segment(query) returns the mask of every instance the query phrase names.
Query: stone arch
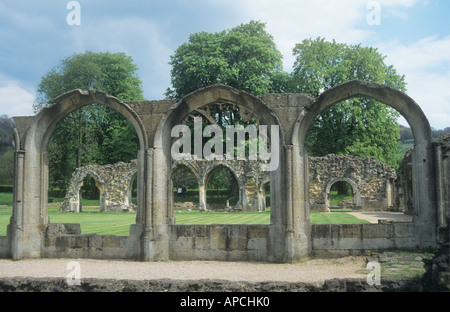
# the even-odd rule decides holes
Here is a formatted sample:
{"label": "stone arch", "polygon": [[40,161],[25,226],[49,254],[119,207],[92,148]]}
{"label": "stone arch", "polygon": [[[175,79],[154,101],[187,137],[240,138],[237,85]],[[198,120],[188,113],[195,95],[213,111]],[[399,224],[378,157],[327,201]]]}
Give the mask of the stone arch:
{"label": "stone arch", "polygon": [[[229,86],[219,84],[200,89],[189,94],[172,106],[161,119],[156,129],[152,143],[153,153],[152,169],[153,185],[152,193],[154,198],[152,209],[152,222],[156,231],[154,235],[164,236],[164,231],[173,220],[168,203],[163,200],[169,193],[169,184],[167,180],[170,176],[171,164],[171,132],[174,127],[180,125],[187,115],[207,104],[213,104],[218,101],[237,105],[240,110],[241,115],[247,118],[252,114],[258,117],[261,125],[267,125],[269,131],[272,126],[280,127],[281,123],[275,113],[263,100],[244,91],[237,90]],[[290,214],[289,207],[284,206],[285,196],[281,186],[285,185],[284,164],[285,150],[284,146],[285,140],[283,131],[279,131],[278,138],[279,143],[276,153],[279,160],[279,166],[271,172],[272,197],[271,222],[273,227],[268,238],[271,254],[267,256],[270,261],[281,261],[287,257],[285,253],[285,241],[286,215]],[[165,242],[161,242],[160,246],[168,245],[168,236]],[[159,233],[157,229],[162,229]],[[288,217],[291,222],[293,219]]]}
{"label": "stone arch", "polygon": [[308,185],[308,178],[302,173],[307,172],[308,159],[304,144],[307,131],[314,120],[322,111],[340,102],[351,98],[360,96],[372,98],[395,109],[408,121],[413,133],[415,144],[413,155],[413,175],[414,219],[417,244],[424,247],[434,246],[436,242],[436,203],[433,173],[433,166],[434,160],[432,144],[431,128],[425,115],[417,103],[407,95],[402,92],[387,86],[357,80],[353,80],[339,85],[324,92],[302,111],[296,122],[291,142],[296,150],[296,156],[298,160],[299,170],[297,174],[299,183],[295,188],[300,190],[303,208],[308,211],[308,194],[302,185]]}
{"label": "stone arch", "polygon": [[100,211],[105,211],[106,201],[106,196],[105,192],[104,181],[92,167],[93,166],[87,166],[89,167],[80,168],[73,173],[69,188],[62,206],[61,207],[61,211],[70,212],[81,212],[81,198],[80,194],[81,188],[84,184],[84,180],[88,175],[94,179],[96,185],[100,192]]}
{"label": "stone arch", "polygon": [[[214,172],[220,168],[226,168],[232,175],[233,179],[237,182],[238,186],[239,194],[239,200],[237,204],[236,203],[236,207],[242,207],[243,197],[243,184],[242,180],[232,166],[231,166],[224,162],[217,162],[219,163],[215,163],[207,168],[203,177],[203,179],[202,183],[205,187],[205,195],[206,193],[206,189],[209,181]],[[207,200],[206,203],[207,205]]]}
{"label": "stone arch", "polygon": [[[195,177],[199,190],[199,199],[198,206],[200,211],[206,211],[206,193],[204,185],[202,183],[202,178],[198,168],[191,162],[184,160],[173,162],[171,174],[170,185],[169,189],[172,190],[173,186],[172,179],[174,175],[179,168],[183,166],[189,169]],[[169,198],[172,204],[172,208],[169,210],[173,211],[173,192],[171,191]]]}
{"label": "stone arch", "polygon": [[133,196],[133,187],[134,183],[137,179],[137,169],[136,167],[136,171],[133,171],[131,177],[128,181],[127,190],[127,194],[128,204],[131,205],[133,204],[132,198]]}
{"label": "stone arch", "polygon": [[183,166],[189,169],[195,177],[197,181],[198,184],[200,185],[202,179],[199,171],[192,162],[188,161],[180,160],[182,161],[177,161],[173,163],[172,168],[172,176],[179,168]]}
{"label": "stone arch", "polygon": [[[52,134],[57,124],[73,111],[93,103],[107,106],[117,111],[131,123],[136,131],[140,144],[138,167],[143,168],[141,172],[145,172],[143,159],[148,145],[147,133],[139,116],[131,109],[129,105],[112,96],[96,90],[85,91],[78,89],[66,93],[56,98],[53,104],[42,109],[35,117],[27,119],[23,125],[18,127],[23,129],[20,142],[23,152],[16,154],[16,168],[17,176],[15,182],[15,198],[10,227],[10,232],[13,242],[11,250],[12,258],[17,259],[28,257],[37,257],[41,255],[43,234],[49,223],[47,210],[48,192],[48,145]],[[141,222],[141,216],[144,212],[144,201],[141,193],[140,209],[143,211],[138,210],[137,223]],[[145,187],[143,174],[139,174],[138,186],[142,194]]]}
{"label": "stone arch", "polygon": [[352,187],[352,191],[353,203],[356,208],[361,207],[363,198],[362,199],[361,193],[356,182],[352,179],[343,177],[336,177],[327,182],[324,194],[325,202],[325,206],[328,212],[330,208],[330,194],[332,186],[337,182],[338,182],[342,181],[347,183]]}

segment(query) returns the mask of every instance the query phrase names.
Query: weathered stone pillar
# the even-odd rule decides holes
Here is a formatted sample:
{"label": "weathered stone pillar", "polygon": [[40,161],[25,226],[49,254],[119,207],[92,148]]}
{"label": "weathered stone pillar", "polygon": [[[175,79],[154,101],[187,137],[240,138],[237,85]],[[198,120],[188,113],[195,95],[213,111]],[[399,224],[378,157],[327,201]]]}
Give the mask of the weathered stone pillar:
{"label": "weathered stone pillar", "polygon": [[160,261],[169,260],[169,227],[168,222],[170,221],[167,214],[169,210],[168,196],[172,196],[170,186],[170,177],[168,170],[170,162],[164,154],[163,149],[153,148],[146,154],[146,173],[145,182],[148,192],[146,195],[147,202],[146,207],[146,222],[144,226],[143,251],[143,258],[147,261]]}
{"label": "weathered stone pillar", "polygon": [[421,144],[416,142],[412,155],[413,199],[414,212],[413,221],[415,225],[416,241],[418,246],[423,248],[436,247],[436,239],[437,219],[435,178],[433,149],[430,143],[426,142]]}
{"label": "weathered stone pillar", "polygon": [[208,210],[207,207],[206,187],[207,186],[203,183],[200,183],[202,184],[199,184],[199,210],[200,212],[204,212]]}
{"label": "weathered stone pillar", "polygon": [[46,188],[41,185],[48,182],[42,177],[46,177],[42,173],[43,157],[42,153],[34,152],[30,153],[21,150],[15,153],[15,174],[13,212],[10,225],[8,230],[11,244],[11,257],[16,260],[28,258],[39,258],[41,254],[43,232],[48,224],[48,219],[47,214],[42,211],[44,204],[46,210],[47,195],[41,193]]}
{"label": "weathered stone pillar", "polygon": [[287,220],[287,229],[290,239],[290,257],[288,261],[292,262],[300,260],[308,256],[310,251],[311,245],[310,241],[311,237],[309,211],[309,171],[308,156],[304,150],[296,146],[288,146],[286,149],[286,162],[288,164],[286,175],[286,190],[289,204],[288,207],[290,210]]}
{"label": "weathered stone pillar", "polygon": [[443,136],[438,142],[434,144],[435,158],[435,169],[436,191],[438,228],[444,228],[448,225],[447,221],[450,216],[450,191],[448,186],[450,182],[450,159],[449,155],[450,147],[450,135]]}

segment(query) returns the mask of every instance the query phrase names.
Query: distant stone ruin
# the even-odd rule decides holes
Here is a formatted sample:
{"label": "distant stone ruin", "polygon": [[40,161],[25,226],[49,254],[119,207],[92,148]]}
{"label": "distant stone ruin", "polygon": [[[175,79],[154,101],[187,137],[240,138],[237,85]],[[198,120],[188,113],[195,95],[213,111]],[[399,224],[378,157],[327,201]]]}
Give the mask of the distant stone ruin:
{"label": "distant stone ruin", "polygon": [[136,207],[132,202],[132,185],[137,175],[137,159],[129,163],[120,162],[112,165],[99,166],[91,165],[76,169],[72,176],[68,190],[60,210],[64,212],[81,212],[81,194],[80,190],[83,185],[83,181],[88,175],[95,180],[95,184],[99,191],[100,207],[100,212],[115,212],[136,211]]}
{"label": "distant stone ruin", "polygon": [[395,183],[397,176],[394,168],[388,165],[382,163],[373,158],[361,158],[353,156],[343,155],[328,155],[324,157],[310,157],[309,162],[309,187],[310,209],[318,211],[330,211],[330,194],[331,188],[335,183],[340,181],[347,182],[352,188],[353,198],[348,204],[348,208],[366,211],[394,210],[395,204]]}
{"label": "distant stone ruin", "polygon": [[[380,162],[373,158],[363,158],[345,155],[328,155],[324,157],[309,157],[309,194],[310,210],[315,211],[330,211],[330,193],[332,185],[340,180],[351,184],[353,192],[353,198],[347,203],[347,207],[363,211],[388,211],[395,210],[397,192],[395,188],[397,175],[394,168]],[[202,211],[215,210],[207,203],[206,192],[206,186],[209,179],[214,170],[221,166],[229,169],[238,183],[239,195],[239,202],[233,207],[219,207],[223,209],[227,208],[231,211],[265,211],[266,205],[265,192],[270,186],[270,173],[262,171],[258,161],[234,160],[215,161],[211,160],[196,160],[192,159],[173,161],[172,172],[176,172],[179,167],[184,166],[189,169],[196,179],[199,191],[199,203],[191,203],[186,207]],[[137,171],[137,160],[126,164],[122,162],[113,165],[101,166],[88,166],[77,169],[73,174],[61,211],[70,212],[80,212],[80,188],[83,183],[83,179],[88,175],[93,177],[100,192],[100,211],[136,211],[131,199],[131,187]],[[178,203],[178,208],[183,206]]]}

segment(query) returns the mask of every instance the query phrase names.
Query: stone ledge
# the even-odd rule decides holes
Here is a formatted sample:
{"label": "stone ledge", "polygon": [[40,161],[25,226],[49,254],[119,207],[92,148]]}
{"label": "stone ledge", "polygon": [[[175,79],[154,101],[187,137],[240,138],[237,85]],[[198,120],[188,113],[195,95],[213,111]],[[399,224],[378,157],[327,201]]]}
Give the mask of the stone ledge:
{"label": "stone ledge", "polygon": [[381,285],[370,286],[365,279],[334,279],[325,281],[323,284],[316,283],[296,282],[256,282],[216,280],[172,280],[168,279],[156,280],[114,280],[92,279],[81,279],[81,285],[72,286],[67,284],[66,280],[61,278],[26,278],[18,277],[16,278],[0,279],[0,292],[413,292],[424,291],[420,278],[392,279],[388,280],[384,279]]}

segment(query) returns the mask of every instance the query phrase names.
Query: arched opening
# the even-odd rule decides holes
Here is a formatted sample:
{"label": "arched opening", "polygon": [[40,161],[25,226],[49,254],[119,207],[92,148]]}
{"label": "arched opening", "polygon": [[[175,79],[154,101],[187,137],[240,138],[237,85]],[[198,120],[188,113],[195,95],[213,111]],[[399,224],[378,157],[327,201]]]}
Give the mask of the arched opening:
{"label": "arched opening", "polygon": [[[55,104],[46,107],[32,119],[24,117],[20,119],[21,126],[19,126],[20,146],[21,150],[16,153],[16,177],[14,187],[14,200],[13,215],[8,229],[12,239],[21,243],[11,246],[11,255],[13,259],[21,259],[25,257],[40,257],[45,251],[42,239],[43,231],[49,228],[48,194],[49,188],[49,159],[48,155],[50,140],[58,123],[71,113],[90,104],[96,104],[108,107],[116,111],[130,122],[135,131],[139,141],[138,166],[142,173],[145,169],[143,160],[148,142],[147,136],[142,122],[138,116],[128,105],[113,97],[95,90],[83,91],[78,89],[66,93],[55,99]],[[134,221],[138,224],[143,222],[145,203],[142,192],[138,192],[138,210]],[[138,190],[145,189],[143,174],[138,173]],[[135,231],[132,237],[137,237],[141,234]],[[135,238],[131,244],[138,244]],[[69,223],[76,223],[74,219]]]}
{"label": "arched opening", "polygon": [[18,149],[17,140],[15,133],[15,124],[13,119],[4,115],[0,117],[0,236],[6,236],[7,230],[7,226],[12,215],[13,197],[14,171],[14,151]]}
{"label": "arched opening", "polygon": [[[374,223],[377,215],[384,220],[395,221],[399,218],[406,219],[398,215],[398,212],[405,212],[405,208],[393,199],[399,192],[395,190],[393,181],[399,177],[398,171],[406,151],[401,148],[399,119],[400,115],[395,109],[383,103],[378,102],[371,98],[362,96],[356,96],[349,99],[345,99],[324,110],[315,118],[306,134],[305,145],[309,155],[314,157],[314,167],[310,173],[310,204],[316,223],[328,222],[333,223],[339,223],[338,219],[346,223],[365,223],[369,220]],[[349,213],[345,217],[341,214],[334,214],[334,212]],[[319,191],[321,185],[324,189],[322,196]],[[356,215],[355,210],[363,212]]]}
{"label": "arched opening", "polygon": [[[72,223],[76,219],[80,224],[82,234],[94,234],[128,236],[131,224],[135,224],[135,210],[132,203],[132,186],[137,174],[132,172],[118,172],[119,167],[114,167],[120,162],[128,163],[137,158],[139,147],[139,139],[135,130],[127,119],[117,111],[109,107],[97,104],[90,104],[70,113],[56,125],[49,142],[49,196],[56,193],[65,194],[64,197],[73,197],[69,211],[81,214],[75,217],[62,208],[57,211],[49,208],[49,215],[50,223]],[[122,175],[122,183],[117,183],[115,176]],[[81,173],[79,182],[72,180]],[[124,213],[133,214],[127,217]],[[63,205],[68,205],[66,199]],[[118,212],[122,215],[112,215]],[[79,184],[73,186],[74,181]],[[61,140],[66,142],[65,147]]]}
{"label": "arched opening", "polygon": [[[172,197],[174,207],[173,208],[176,213],[175,218],[179,217],[179,213],[185,213],[194,211],[198,212],[200,207],[199,182],[194,170],[192,167],[186,164],[177,164],[175,168],[172,173]],[[186,223],[184,219],[183,220],[184,214],[177,223]]]}
{"label": "arched opening", "polygon": [[[94,179],[94,177],[87,175],[80,183],[81,186],[79,190],[79,212],[91,212],[98,211],[96,212],[104,211],[104,204],[103,185],[99,182]],[[102,205],[102,201],[103,203],[103,208]]]}
{"label": "arched opening", "polygon": [[333,211],[333,210],[344,211],[348,210],[353,211],[356,207],[355,196],[355,192],[351,184],[345,181],[335,181],[331,186],[326,195],[329,205],[327,208]]}
{"label": "arched opening", "polygon": [[[266,174],[277,181],[281,180],[281,166],[278,161],[283,157],[284,149],[280,148],[283,144],[283,132],[278,129],[279,122],[274,112],[269,109],[263,101],[243,91],[236,90],[228,86],[222,85],[213,85],[194,92],[188,95],[174,106],[160,123],[155,138],[155,146],[160,157],[165,157],[166,161],[165,165],[168,170],[174,161],[173,154],[174,143],[179,142],[184,137],[181,131],[174,134],[174,129],[181,125],[187,125],[192,133],[189,139],[191,140],[190,159],[195,158],[198,163],[210,161],[216,165],[222,163],[227,166],[226,162],[249,161],[249,156],[254,152],[249,143],[270,142],[269,152],[271,156],[265,166]],[[243,153],[239,155],[237,132],[233,133],[235,140],[217,140],[217,133],[208,131],[212,129],[206,126],[218,126],[226,131],[222,131],[223,138],[227,136],[226,126],[230,126],[236,130],[241,126],[246,130],[249,125],[257,130],[265,127],[266,133],[265,142],[259,140],[251,141],[248,131],[245,135]],[[271,189],[273,202],[268,223],[272,222],[276,224],[282,223],[282,217],[284,213],[279,196],[280,192],[280,183],[273,183]],[[203,150],[210,151],[217,156],[220,152],[222,157],[206,159],[204,152],[201,158],[197,157],[193,142],[195,138],[195,117],[201,117],[202,127],[198,127],[201,140],[199,145]],[[259,190],[259,182],[257,177],[246,176],[242,178],[240,173],[236,177],[244,190],[246,181],[251,181],[254,189],[251,195],[252,204],[257,210],[258,202],[257,194]],[[206,197],[206,191],[205,174],[201,173],[200,196],[200,205],[206,203],[201,198]],[[236,143],[228,155],[235,159],[227,159],[227,143]],[[171,218],[170,209],[166,210],[170,212],[167,218],[161,214],[161,221]],[[207,211],[206,205],[200,207],[201,211]],[[180,154],[187,151],[179,147]],[[244,160],[239,160],[237,155],[243,156]],[[158,171],[164,171],[164,167],[158,167]],[[234,199],[228,199],[231,207]],[[216,220],[215,224],[222,224],[221,220]],[[249,196],[242,191],[241,197]],[[162,179],[158,185],[165,185]],[[226,199],[224,198],[222,204],[226,206]],[[218,146],[224,147],[221,152]],[[234,200],[238,204],[237,196]],[[223,224],[230,224],[226,220]],[[214,192],[217,196],[217,187]]]}
{"label": "arched opening", "polygon": [[211,211],[237,211],[242,209],[241,204],[241,195],[239,183],[234,173],[228,168],[222,165],[219,165],[208,173],[206,180],[206,193],[207,209]]}
{"label": "arched opening", "polygon": [[[324,92],[309,105],[307,112],[299,117],[293,139],[294,144],[299,147],[299,164],[302,170],[308,170],[308,163],[306,158],[308,154],[304,147],[307,132],[316,117],[324,110],[342,101],[359,96],[372,98],[391,107],[400,113],[410,125],[414,136],[414,149],[412,157],[412,170],[413,196],[415,235],[419,246],[434,246],[436,235],[436,204],[433,173],[433,155],[431,129],[427,119],[418,105],[404,93],[386,86],[354,80],[340,85]],[[308,178],[299,178],[307,183]],[[308,195],[303,193],[306,199]]]}

